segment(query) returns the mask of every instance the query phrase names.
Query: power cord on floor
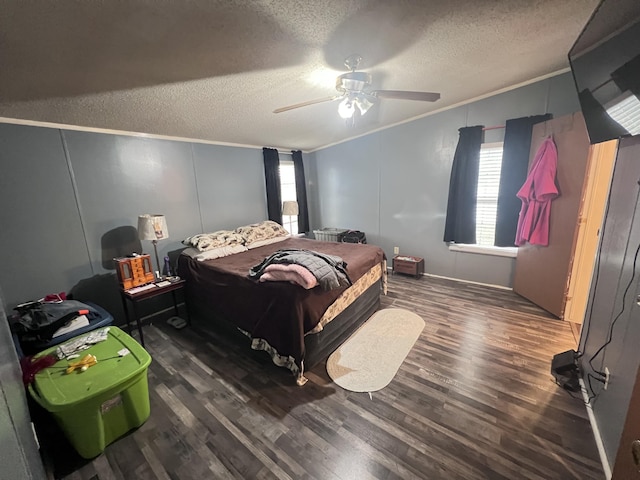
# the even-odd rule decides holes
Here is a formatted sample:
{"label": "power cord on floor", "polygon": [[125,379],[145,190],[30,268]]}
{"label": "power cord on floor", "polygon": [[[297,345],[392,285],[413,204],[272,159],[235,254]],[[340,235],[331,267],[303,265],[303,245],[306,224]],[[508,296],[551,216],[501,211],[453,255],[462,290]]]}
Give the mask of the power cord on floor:
{"label": "power cord on floor", "polygon": [[590,373],[588,373],[587,376],[587,380],[591,393],[585,403],[585,405],[589,406],[589,405],[593,406],[599,395],[595,393],[591,381],[592,379],[598,381],[602,383],[605,383],[606,379],[601,379],[594,376]]}
{"label": "power cord on floor", "polygon": [[615,325],[618,320],[626,310],[626,298],[636,276],[636,268],[638,256],[640,252],[640,243],[636,249],[633,262],[632,271],[632,275],[624,291],[622,299],[622,308],[611,323],[606,342],[592,355],[588,362],[593,371],[601,376],[606,377],[606,374],[596,369],[591,362],[603,351],[605,347],[611,343],[613,335],[613,330]]}
{"label": "power cord on floor", "polygon": [[[586,377],[587,378],[587,382],[592,393],[585,401],[583,396],[574,395],[574,393],[556,379],[552,379],[556,385],[562,388],[562,390],[566,391],[568,395],[572,397],[573,399],[580,400],[585,406],[589,406],[593,407],[597,398],[597,395],[593,393],[593,387],[591,383],[591,379],[604,383],[604,380],[596,377],[589,373]],[[581,388],[580,391],[587,392]]]}
{"label": "power cord on floor", "polygon": [[562,390],[566,391],[572,398],[582,400],[582,398],[573,394],[570,390],[566,389],[563,384],[561,384],[558,380],[554,378],[555,379],[551,379],[556,385],[562,388]]}

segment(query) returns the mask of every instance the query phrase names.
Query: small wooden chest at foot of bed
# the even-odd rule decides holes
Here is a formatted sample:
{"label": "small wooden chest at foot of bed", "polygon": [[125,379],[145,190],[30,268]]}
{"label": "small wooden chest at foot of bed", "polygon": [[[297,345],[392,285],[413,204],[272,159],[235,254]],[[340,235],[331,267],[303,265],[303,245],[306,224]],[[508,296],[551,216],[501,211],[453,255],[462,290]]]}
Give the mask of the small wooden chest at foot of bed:
{"label": "small wooden chest at foot of bed", "polygon": [[420,257],[410,256],[395,256],[393,259],[393,264],[392,273],[399,273],[411,275],[415,276],[416,278],[420,278],[424,272],[424,259]]}

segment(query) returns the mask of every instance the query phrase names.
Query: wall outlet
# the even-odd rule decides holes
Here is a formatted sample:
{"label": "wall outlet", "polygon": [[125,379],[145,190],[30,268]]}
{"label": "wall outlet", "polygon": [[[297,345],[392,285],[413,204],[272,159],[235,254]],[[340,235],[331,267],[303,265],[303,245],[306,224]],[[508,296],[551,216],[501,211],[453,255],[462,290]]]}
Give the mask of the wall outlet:
{"label": "wall outlet", "polygon": [[395,255],[399,254],[399,247],[395,246],[393,252],[394,250],[394,253]]}
{"label": "wall outlet", "polygon": [[606,366],[604,370],[605,374],[604,389],[605,390],[607,390],[610,377],[610,373],[607,367]]}

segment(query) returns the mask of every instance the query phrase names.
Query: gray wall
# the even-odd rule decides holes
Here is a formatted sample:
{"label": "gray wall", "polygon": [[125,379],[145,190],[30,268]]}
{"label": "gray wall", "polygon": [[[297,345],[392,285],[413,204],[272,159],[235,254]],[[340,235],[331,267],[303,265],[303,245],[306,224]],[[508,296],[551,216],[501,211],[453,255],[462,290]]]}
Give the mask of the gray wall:
{"label": "gray wall", "polygon": [[[609,462],[613,466],[615,460],[640,362],[640,308],[635,301],[640,293],[638,265],[634,268],[640,243],[640,206],[638,180],[640,176],[640,136],[621,140],[611,188],[611,197],[604,225],[600,257],[596,265],[595,276],[582,334],[581,344],[584,355],[581,361],[586,382],[597,396],[593,403],[593,410]],[[589,361],[609,337],[611,330],[611,342],[591,362],[596,370],[603,371],[606,366],[611,373],[608,388],[604,391],[602,383],[587,376],[592,373]]]}
{"label": "gray wall", "polygon": [[[181,247],[180,240],[193,233],[237,226],[267,218],[261,150],[35,127],[0,124],[0,202],[0,251],[4,252],[0,281],[9,308],[22,301],[54,292],[73,290],[78,298],[97,302],[122,319],[122,314],[110,258],[137,250],[152,251],[149,241],[141,244],[135,237],[136,218],[141,213],[162,213],[167,216],[170,238],[158,244],[160,257]],[[394,245],[403,253],[424,256],[428,273],[510,286],[514,261],[508,258],[449,252],[442,238],[451,163],[460,126],[503,124],[506,119],[552,111],[557,117],[578,109],[571,77],[567,74],[305,155],[311,225],[315,228],[340,227],[364,230],[370,242],[381,245],[391,258]],[[488,132],[487,141],[501,140],[502,130]]]}
{"label": "gray wall", "polygon": [[[316,205],[314,228],[329,227],[357,229],[365,231],[368,241],[384,248],[388,257],[392,257],[394,246],[399,246],[401,253],[425,257],[425,271],[437,275],[511,287],[515,260],[510,258],[449,251],[443,241],[444,226],[451,166],[458,138],[458,128],[474,125],[503,125],[507,119],[550,112],[557,117],[580,110],[572,78],[568,73],[501,94],[314,152],[313,157],[317,174],[317,196],[313,201]],[[503,141],[504,130],[486,131],[486,142]]]}
{"label": "gray wall", "polygon": [[49,293],[73,291],[79,299],[93,301],[105,307],[121,322],[122,312],[111,258],[141,250],[153,254],[152,243],[136,239],[137,215],[144,213],[166,214],[170,238],[157,243],[160,259],[169,252],[182,248],[181,240],[195,233],[233,227],[266,219],[266,205],[262,153],[260,149],[242,148],[4,124],[0,124],[0,229],[0,249],[3,253],[0,271],[0,288],[4,291],[7,309],[24,300],[39,298]]}
{"label": "gray wall", "polygon": [[19,363],[10,333],[2,300],[2,293],[0,290],[0,433],[0,480],[35,479],[46,479],[45,473],[32,428]]}

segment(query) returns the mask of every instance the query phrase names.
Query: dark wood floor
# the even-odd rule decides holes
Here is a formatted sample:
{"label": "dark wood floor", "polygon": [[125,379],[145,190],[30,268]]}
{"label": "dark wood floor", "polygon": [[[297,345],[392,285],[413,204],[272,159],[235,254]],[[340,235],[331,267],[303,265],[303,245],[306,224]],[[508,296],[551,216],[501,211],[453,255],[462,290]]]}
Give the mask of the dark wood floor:
{"label": "dark wood floor", "polygon": [[427,324],[424,331],[391,384],[374,394],[347,392],[331,382],[322,363],[307,373],[309,384],[298,388],[288,372],[274,366],[261,355],[248,355],[245,347],[220,334],[189,328],[178,331],[159,323],[145,328],[146,345],[154,360],[148,372],[152,415],[142,427],[108,447],[104,454],[68,473],[67,479],[308,479],[604,479],[585,407],[553,383],[549,371],[552,355],[576,347],[570,325],[555,319],[509,291],[429,277],[418,279],[390,275],[389,295],[383,299],[383,307],[402,307],[420,314]]}

